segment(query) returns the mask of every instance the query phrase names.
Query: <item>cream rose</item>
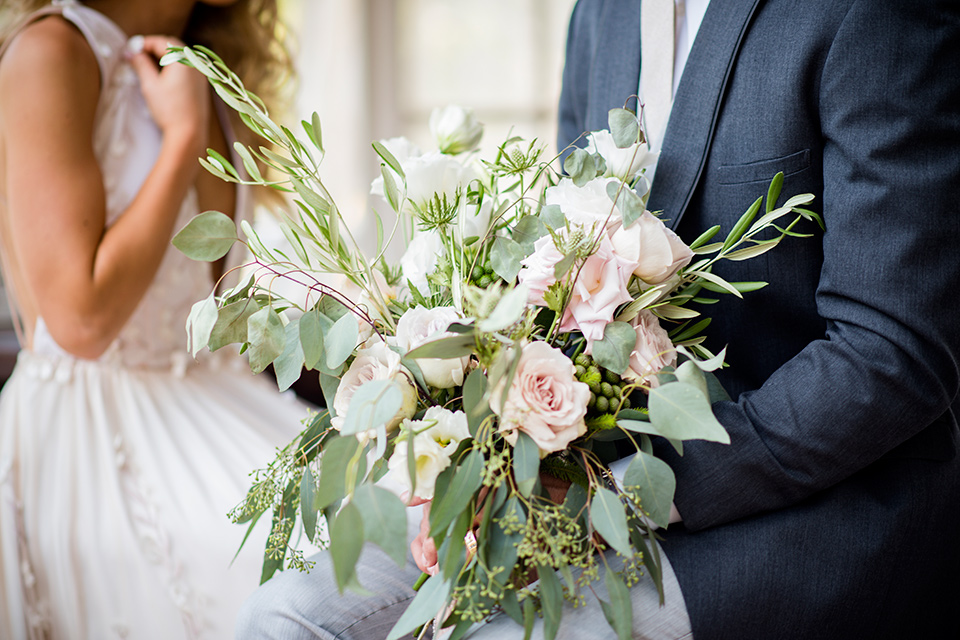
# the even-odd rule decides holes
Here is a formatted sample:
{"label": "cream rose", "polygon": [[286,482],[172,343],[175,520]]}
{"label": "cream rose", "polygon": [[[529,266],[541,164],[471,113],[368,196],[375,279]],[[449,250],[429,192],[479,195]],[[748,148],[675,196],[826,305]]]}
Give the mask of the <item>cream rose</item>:
{"label": "cream rose", "polygon": [[516,372],[505,403],[501,404],[502,392],[496,391],[491,395],[490,407],[500,417],[499,430],[508,442],[515,445],[519,430],[527,433],[535,442],[543,454],[564,450],[573,440],[586,432],[584,418],[590,395],[589,386],[574,379],[575,369],[573,363],[560,350],[553,348],[541,341],[535,341],[524,346]]}
{"label": "cream rose", "polygon": [[659,154],[650,152],[646,143],[636,143],[624,149],[617,148],[612,135],[608,130],[599,130],[588,135],[586,150],[591,153],[598,153],[603,159],[606,166],[604,177],[613,177],[630,183],[644,169],[656,163]]}
{"label": "cream rose", "polygon": [[[397,414],[386,426],[388,432],[395,430],[402,420],[413,416],[416,411],[418,401],[416,390],[411,383],[407,373],[400,363],[400,356],[381,341],[373,341],[373,344],[358,351],[356,357],[342,377],[334,398],[333,407],[336,415],[330,422],[337,431],[341,429],[353,397],[359,388],[367,382],[382,380],[393,380],[403,395],[403,402]],[[376,433],[364,432],[356,435],[362,439],[371,438]]]}
{"label": "cream rose", "polygon": [[637,263],[633,273],[647,284],[654,285],[667,281],[692,260],[694,254],[675,232],[666,227],[662,221],[646,210],[637,221],[628,228],[622,226],[612,236],[613,246],[618,255]]}
{"label": "cream rose", "polygon": [[[454,307],[439,307],[428,309],[420,306],[406,310],[398,322],[396,334],[397,344],[407,352],[430,341],[453,334],[446,331],[450,324],[461,319],[459,312]],[[444,359],[432,358],[420,358],[416,360],[427,384],[433,388],[445,389],[463,385],[464,371],[470,359],[465,357]]]}
{"label": "cream rose", "polygon": [[[428,500],[433,498],[436,480],[440,473],[450,465],[452,456],[462,440],[470,436],[465,414],[461,411],[453,412],[437,406],[428,408],[422,419],[417,421],[405,420],[402,424],[401,429],[415,433],[413,440],[413,450],[415,458],[415,472],[416,488],[411,495]],[[401,487],[409,493],[412,484],[408,468],[408,445],[406,440],[401,438],[388,462],[388,467]]]}
{"label": "cream rose", "polygon": [[457,154],[473,150],[477,147],[483,134],[483,125],[478,122],[472,110],[454,105],[450,105],[443,108],[434,109],[429,120],[429,127],[440,151],[446,154]]}
{"label": "cream rose", "polygon": [[675,365],[677,356],[675,348],[666,330],[662,328],[658,319],[653,313],[647,310],[642,310],[632,322],[637,336],[635,345],[630,357],[628,369],[621,376],[633,382],[645,383],[651,387],[657,387],[659,383],[656,374],[665,367]]}

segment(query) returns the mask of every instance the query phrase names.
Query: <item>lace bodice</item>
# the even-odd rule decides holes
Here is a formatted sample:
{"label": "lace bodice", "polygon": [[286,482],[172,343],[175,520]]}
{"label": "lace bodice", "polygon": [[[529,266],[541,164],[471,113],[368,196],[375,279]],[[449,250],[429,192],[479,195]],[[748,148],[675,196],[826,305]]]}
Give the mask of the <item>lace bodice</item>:
{"label": "lace bodice", "polygon": [[[140,91],[137,75],[123,55],[129,38],[119,27],[102,14],[73,0],[58,0],[53,3],[62,9],[63,17],[76,25],[87,39],[99,62],[102,84],[94,130],[94,150],[104,177],[108,225],[112,224],[133,200],[159,155],[161,136]],[[192,261],[170,246],[152,283],[135,312],[101,360],[117,361],[128,367],[166,368],[182,369],[192,359],[186,352],[185,321],[193,304],[209,295],[212,286],[209,264]],[[38,319],[33,342],[33,352],[45,354],[64,354],[47,331],[42,319]],[[199,212],[197,194],[192,188],[181,207],[175,228],[179,229]],[[239,189],[237,200],[237,213],[248,209],[244,189]]]}

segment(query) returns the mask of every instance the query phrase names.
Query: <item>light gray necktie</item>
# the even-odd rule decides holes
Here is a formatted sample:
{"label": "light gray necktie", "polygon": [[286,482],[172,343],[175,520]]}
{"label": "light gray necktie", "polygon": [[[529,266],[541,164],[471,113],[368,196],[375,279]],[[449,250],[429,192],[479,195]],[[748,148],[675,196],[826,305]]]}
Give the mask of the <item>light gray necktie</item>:
{"label": "light gray necktie", "polygon": [[675,44],[675,0],[641,0],[641,67],[640,84],[644,113],[645,133],[652,148],[657,149],[661,147],[672,103]]}

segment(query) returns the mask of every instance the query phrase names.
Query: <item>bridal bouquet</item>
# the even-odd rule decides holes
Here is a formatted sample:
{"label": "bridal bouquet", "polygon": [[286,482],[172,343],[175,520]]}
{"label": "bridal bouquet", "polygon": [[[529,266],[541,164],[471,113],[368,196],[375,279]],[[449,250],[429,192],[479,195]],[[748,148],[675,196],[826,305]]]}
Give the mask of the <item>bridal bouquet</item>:
{"label": "bridal bouquet", "polygon": [[[404,138],[373,143],[382,169],[372,188],[384,198],[392,225],[377,217],[377,255],[365,257],[319,175],[324,152],[319,117],[301,123],[305,139],[271,120],[261,103],[213,53],[198,47],[172,50],[161,62],[183,61],[204,73],[222,99],[266,142],[259,148],[236,146],[238,166],[211,150],[203,165],[230,182],[263,185],[289,192],[296,207],[281,219],[285,246],[268,246],[250,226],[216,212],[202,213],[177,234],[173,244],[196,260],[216,260],[241,241],[253,256],[249,278],[233,289],[196,303],[186,326],[191,351],[240,343],[256,373],[272,364],[282,390],[305,368],[317,370],[328,409],[305,420],[306,429],[265,469],[256,471],[247,498],[230,514],[236,522],[253,524],[268,511],[272,520],[262,579],[283,567],[310,568],[291,536],[299,524],[312,543],[329,546],[338,587],[359,589],[355,568],[365,542],[377,544],[401,566],[407,554],[405,499],[429,500],[429,533],[438,548],[437,572],[426,580],[388,637],[399,638],[434,618],[456,638],[496,609],[529,628],[539,612],[548,640],[557,632],[564,599],[584,599],[610,548],[625,559],[622,572],[605,571],[604,614],[620,638],[630,638],[632,615],[628,590],[642,570],[659,580],[660,560],[650,539],[668,523],[675,483],[670,467],[652,454],[651,436],[667,438],[679,452],[687,439],[730,440],[711,412],[711,402],[726,396],[711,373],[723,365],[723,352],[713,354],[702,344],[709,321],[696,309],[723,294],[740,296],[764,283],[725,281],[712,270],[720,260],[746,260],[774,248],[800,219],[817,217],[803,207],[813,196],[797,196],[775,208],[783,178],[779,174],[721,241],[713,227],[687,245],[645,206],[649,185],[643,173],[652,161],[636,114],[620,108],[609,112],[609,129],[586,134],[584,148],[572,149],[560,172],[538,143],[510,137],[486,160],[475,152],[483,130],[469,110],[451,107],[434,112],[430,124],[439,148],[424,153]],[[396,265],[383,258],[391,239],[407,248]],[[607,464],[632,453],[622,477],[611,474]],[[279,295],[279,280],[299,284],[298,295]]]}

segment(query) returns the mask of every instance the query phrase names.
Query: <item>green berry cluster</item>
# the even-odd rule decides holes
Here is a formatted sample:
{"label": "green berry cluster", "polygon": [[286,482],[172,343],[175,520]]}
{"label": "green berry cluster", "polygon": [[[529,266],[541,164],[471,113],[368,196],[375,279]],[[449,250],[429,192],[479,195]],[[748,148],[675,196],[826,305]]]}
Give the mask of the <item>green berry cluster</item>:
{"label": "green berry cluster", "polygon": [[591,392],[588,409],[591,413],[602,414],[612,413],[619,408],[630,408],[630,399],[623,394],[622,381],[620,375],[598,366],[591,357],[581,353],[574,360],[577,380],[587,384]]}
{"label": "green berry cluster", "polygon": [[473,267],[470,276],[470,281],[475,285],[481,288],[485,288],[489,286],[499,279],[499,277],[490,266],[482,266],[478,264]]}

